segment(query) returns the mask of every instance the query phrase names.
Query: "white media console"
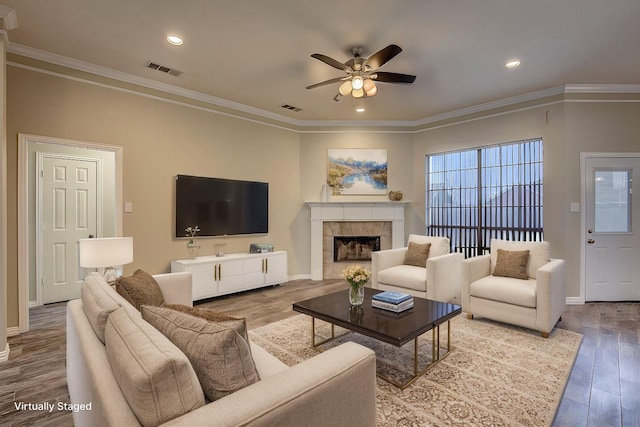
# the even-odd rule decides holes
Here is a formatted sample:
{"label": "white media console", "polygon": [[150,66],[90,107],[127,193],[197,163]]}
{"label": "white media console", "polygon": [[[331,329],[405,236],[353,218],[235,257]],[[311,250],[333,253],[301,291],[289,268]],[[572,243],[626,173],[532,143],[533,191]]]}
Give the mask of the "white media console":
{"label": "white media console", "polygon": [[286,250],[262,253],[241,253],[227,254],[221,257],[211,256],[198,257],[194,259],[176,260],[171,262],[171,272],[192,272],[192,300],[198,300],[283,283],[287,281],[288,274]]}

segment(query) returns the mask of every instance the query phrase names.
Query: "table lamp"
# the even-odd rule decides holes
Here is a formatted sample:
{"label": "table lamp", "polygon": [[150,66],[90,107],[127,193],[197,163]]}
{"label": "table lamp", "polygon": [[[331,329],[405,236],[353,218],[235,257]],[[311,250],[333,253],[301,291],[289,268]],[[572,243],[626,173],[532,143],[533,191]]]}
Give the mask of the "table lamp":
{"label": "table lamp", "polygon": [[106,281],[111,284],[117,279],[118,275],[115,267],[133,262],[133,237],[110,237],[108,238],[99,238],[79,239],[79,262],[81,267],[86,268],[97,268],[99,273],[102,274]]}

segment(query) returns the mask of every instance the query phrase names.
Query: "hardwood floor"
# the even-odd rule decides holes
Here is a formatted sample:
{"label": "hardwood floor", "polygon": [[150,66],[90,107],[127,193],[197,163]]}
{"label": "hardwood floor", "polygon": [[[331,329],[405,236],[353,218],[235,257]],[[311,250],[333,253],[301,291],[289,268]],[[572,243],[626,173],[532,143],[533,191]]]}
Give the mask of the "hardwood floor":
{"label": "hardwood floor", "polygon": [[[584,339],[553,426],[640,426],[640,303],[592,303],[579,306],[568,306],[558,327],[582,333]],[[65,351],[65,321],[66,303],[58,303],[30,309],[31,331],[9,339],[10,347],[9,361],[0,364],[0,426],[69,426],[73,424],[71,413],[63,411],[16,410],[14,402],[43,403],[69,402],[66,380]],[[279,286],[198,302],[198,306],[211,308],[247,318],[248,328],[255,328],[296,314],[290,309],[293,302],[341,289],[345,286],[341,280],[320,281],[298,280]]]}

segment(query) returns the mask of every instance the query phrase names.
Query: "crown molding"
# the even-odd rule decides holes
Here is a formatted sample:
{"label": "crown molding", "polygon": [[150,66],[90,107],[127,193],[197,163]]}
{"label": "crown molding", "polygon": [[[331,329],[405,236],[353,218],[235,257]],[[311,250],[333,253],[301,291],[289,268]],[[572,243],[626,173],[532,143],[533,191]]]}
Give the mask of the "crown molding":
{"label": "crown molding", "polygon": [[[352,121],[330,120],[300,120],[254,107],[161,82],[63,56],[49,52],[10,42],[7,48],[8,52],[34,59],[123,82],[198,101],[265,119],[279,122],[300,128],[300,132],[305,132],[304,128],[344,128],[391,128],[406,129],[405,131],[397,130],[393,132],[418,132],[416,128],[434,123],[453,120],[466,116],[485,112],[559,95],[585,93],[604,94],[640,93],[640,84],[566,84],[484,103],[412,121]],[[7,6],[0,6],[0,17],[2,17],[2,8]],[[323,132],[318,129],[310,132]]]}
{"label": "crown molding", "polygon": [[274,120],[300,126],[302,122],[289,117],[224,99],[165,83],[119,71],[45,51],[14,43],[10,43],[7,50],[11,53],[85,72],[167,93],[210,104],[262,117],[267,119]]}
{"label": "crown molding", "polygon": [[17,16],[15,9],[4,5],[0,5],[0,17],[4,22],[4,26],[7,31],[14,29],[18,27]]}
{"label": "crown molding", "polygon": [[640,84],[567,84],[565,87],[565,93],[610,93],[614,94],[627,93],[640,93]]}

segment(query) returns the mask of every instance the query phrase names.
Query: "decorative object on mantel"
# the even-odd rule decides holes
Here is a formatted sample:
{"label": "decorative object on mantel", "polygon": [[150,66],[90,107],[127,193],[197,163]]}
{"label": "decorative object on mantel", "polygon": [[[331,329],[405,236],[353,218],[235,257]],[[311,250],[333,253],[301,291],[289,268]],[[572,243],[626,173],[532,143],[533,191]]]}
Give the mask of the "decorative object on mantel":
{"label": "decorative object on mantel", "polygon": [[342,277],[350,284],[349,299],[351,305],[362,305],[364,298],[364,288],[371,275],[370,271],[358,265],[352,265],[345,268],[342,272]]}
{"label": "decorative object on mantel", "polygon": [[186,235],[189,239],[187,243],[187,247],[189,254],[192,258],[196,258],[199,252],[200,246],[196,244],[195,236],[200,230],[196,224],[195,226],[190,226],[185,229]]}
{"label": "decorative object on mantel", "polygon": [[331,189],[330,189],[328,184],[323,184],[321,194],[321,201],[324,202],[330,202],[331,200]]}
{"label": "decorative object on mantel", "polygon": [[328,149],[328,159],[327,182],[333,195],[385,195],[387,191],[387,149]]}
{"label": "decorative object on mantel", "polygon": [[389,191],[388,196],[389,200],[394,201],[398,201],[402,200],[403,196],[403,195],[402,191],[395,191],[391,190],[393,191]]}
{"label": "decorative object on mantel", "polygon": [[274,252],[274,245],[272,244],[264,244],[252,243],[251,245],[250,243],[250,248],[249,253],[263,253]]}

